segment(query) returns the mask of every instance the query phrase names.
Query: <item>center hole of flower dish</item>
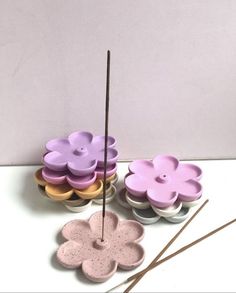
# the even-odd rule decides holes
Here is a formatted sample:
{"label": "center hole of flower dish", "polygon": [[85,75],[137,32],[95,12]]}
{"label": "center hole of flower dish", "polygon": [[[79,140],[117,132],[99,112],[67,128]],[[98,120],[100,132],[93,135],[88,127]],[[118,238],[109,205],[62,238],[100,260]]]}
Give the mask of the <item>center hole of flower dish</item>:
{"label": "center hole of flower dish", "polygon": [[168,181],[168,176],[166,174],[162,174],[160,175],[156,178],[156,180],[157,182],[162,183],[167,183]]}
{"label": "center hole of flower dish", "polygon": [[73,153],[76,155],[82,155],[87,153],[87,151],[86,147],[80,147],[76,149],[75,149]]}
{"label": "center hole of flower dish", "polygon": [[102,242],[102,239],[98,238],[100,239],[97,239],[94,243],[94,247],[99,250],[101,250],[108,249],[110,246],[108,241],[104,239]]}

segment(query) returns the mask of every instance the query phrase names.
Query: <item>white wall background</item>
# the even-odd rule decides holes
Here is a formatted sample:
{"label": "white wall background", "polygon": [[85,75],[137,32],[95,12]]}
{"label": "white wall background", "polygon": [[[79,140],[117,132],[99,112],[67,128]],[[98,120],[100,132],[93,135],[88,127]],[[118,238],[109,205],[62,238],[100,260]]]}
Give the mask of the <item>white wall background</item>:
{"label": "white wall background", "polygon": [[111,67],[111,89],[110,134],[117,138],[121,159],[150,158],[159,153],[171,153],[181,158],[221,158],[236,157],[236,1],[224,0],[156,0],[93,1],[89,0],[28,0],[15,1],[0,0],[0,7],[0,156],[0,164],[39,163],[47,139],[62,137],[76,130],[89,130],[97,134],[103,134],[104,114],[106,49],[110,49],[112,53]]}

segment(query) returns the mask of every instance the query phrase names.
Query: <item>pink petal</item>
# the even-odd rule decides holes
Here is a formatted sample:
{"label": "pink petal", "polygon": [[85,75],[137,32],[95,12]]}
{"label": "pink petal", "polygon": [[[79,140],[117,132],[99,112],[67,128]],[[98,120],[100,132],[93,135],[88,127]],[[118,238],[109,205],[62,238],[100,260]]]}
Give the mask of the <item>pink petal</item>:
{"label": "pink petal", "polygon": [[90,132],[86,132],[83,131],[79,132],[75,132],[69,135],[68,139],[70,143],[73,147],[74,148],[79,148],[88,146],[92,141],[93,137],[93,136]]}
{"label": "pink petal", "polygon": [[123,269],[127,270],[132,269],[136,267],[142,263],[144,259],[144,250],[141,245],[138,244],[133,242],[129,242],[114,251],[114,259],[118,262],[118,266]]}
{"label": "pink petal", "polygon": [[119,227],[114,235],[114,237],[116,240],[118,242],[124,244],[122,243],[132,242],[136,241],[137,242],[142,240],[144,236],[144,229],[142,225],[135,221],[131,220],[123,220],[122,222],[121,220]]}
{"label": "pink petal", "polygon": [[152,161],[146,160],[136,160],[129,164],[129,171],[133,173],[137,174],[143,177],[147,177],[148,178],[156,176],[156,172],[153,165]]}
{"label": "pink petal", "polygon": [[173,173],[177,168],[179,164],[179,162],[176,158],[172,156],[161,155],[156,157],[153,160],[153,164],[158,174],[164,174],[169,175]]}
{"label": "pink petal", "polygon": [[47,142],[46,147],[47,151],[56,151],[60,153],[68,152],[69,151],[71,147],[69,142],[68,139],[54,139]]}
{"label": "pink petal", "polygon": [[55,151],[47,153],[43,158],[44,164],[44,165],[50,169],[56,171],[62,171],[66,170],[67,166],[67,160],[65,156],[56,151]]}
{"label": "pink petal", "polygon": [[147,197],[151,203],[152,204],[157,207],[164,208],[171,206],[177,199],[177,193],[171,190],[165,186],[159,185],[160,186],[156,186],[156,188],[150,189],[147,190]]}
{"label": "pink petal", "polygon": [[202,188],[201,184],[197,181],[193,180],[189,180],[189,181],[179,183],[179,184],[176,188],[176,189],[179,194],[179,198],[184,201],[193,201],[199,199],[202,194]]}
{"label": "pink petal", "polygon": [[62,235],[65,239],[69,240],[73,240],[79,242],[82,240],[84,241],[86,240],[87,241],[93,238],[92,232],[90,228],[90,226],[88,222],[83,220],[74,220],[69,222],[63,227],[62,231]]}
{"label": "pink petal", "polygon": [[132,195],[140,197],[145,197],[145,194],[147,190],[148,186],[148,181],[144,178],[141,177],[141,175],[134,174],[127,176],[125,179],[125,184],[126,188]]}
{"label": "pink petal", "polygon": [[84,248],[81,242],[68,241],[66,242],[60,246],[57,252],[57,258],[60,264],[67,268],[71,268],[71,269],[80,267],[84,259]]}
{"label": "pink petal", "polygon": [[117,268],[117,262],[113,260],[112,260],[105,254],[101,252],[91,259],[85,260],[82,265],[82,269],[84,274],[86,277],[94,282],[103,282],[105,281],[109,278],[116,272]]}
{"label": "pink petal", "polygon": [[[105,217],[104,238],[107,239],[112,238],[112,236],[117,228],[119,223],[119,220],[116,214],[109,211],[106,211]],[[94,234],[95,237],[97,238],[101,238],[102,228],[102,211],[101,213],[100,211],[95,213],[90,217],[89,222],[91,229]]]}
{"label": "pink petal", "polygon": [[175,178],[178,180],[185,181],[192,179],[200,180],[202,173],[201,169],[197,166],[193,164],[186,164],[180,163],[177,169],[175,174]]}

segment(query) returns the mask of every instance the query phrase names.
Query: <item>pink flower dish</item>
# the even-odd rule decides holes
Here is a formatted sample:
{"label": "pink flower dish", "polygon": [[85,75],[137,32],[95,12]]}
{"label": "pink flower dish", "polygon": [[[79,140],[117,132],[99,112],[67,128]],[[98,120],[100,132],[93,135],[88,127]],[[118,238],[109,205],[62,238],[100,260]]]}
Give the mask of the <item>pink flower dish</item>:
{"label": "pink flower dish", "polygon": [[62,230],[62,235],[67,241],[60,246],[57,252],[57,258],[60,264],[65,267],[71,269],[77,269],[81,267],[82,271],[87,278],[94,282],[103,282],[110,278],[116,271],[118,267],[125,270],[130,270],[135,268],[143,262],[144,258],[144,251],[141,245],[137,244],[143,239],[144,234],[144,230],[142,225],[135,221],[129,220],[125,220],[119,221],[117,215],[109,211],[106,211],[104,237],[104,241],[101,241],[102,212],[97,212],[92,215],[88,221],[80,220],[74,220],[66,224]]}

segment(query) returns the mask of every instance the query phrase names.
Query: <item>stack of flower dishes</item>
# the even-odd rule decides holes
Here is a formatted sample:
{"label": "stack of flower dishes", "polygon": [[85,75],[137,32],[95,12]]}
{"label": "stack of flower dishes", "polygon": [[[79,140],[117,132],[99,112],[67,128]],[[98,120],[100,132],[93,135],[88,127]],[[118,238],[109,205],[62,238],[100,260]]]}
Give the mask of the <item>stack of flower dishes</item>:
{"label": "stack of flower dishes", "polygon": [[181,163],[173,156],[165,156],[163,155],[155,157],[152,161],[144,160],[136,160],[129,164],[129,172],[125,178],[125,185],[126,189],[122,190],[118,199],[119,203],[125,207],[131,207],[134,217],[140,222],[144,224],[151,224],[157,222],[162,217],[168,221],[174,223],[179,223],[183,221],[188,217],[190,208],[196,205],[200,202],[202,194],[202,187],[199,182],[202,172],[200,168],[193,164]]}
{"label": "stack of flower dishes", "polygon": [[[44,167],[36,171],[35,175],[35,179],[41,192],[48,198],[52,200],[61,202],[70,210],[74,212],[80,212],[90,206],[93,200],[97,204],[102,204],[104,167],[104,136],[94,136],[88,132],[74,132],[67,138],[50,140],[46,145],[47,152],[43,157],[43,161]],[[106,182],[107,180],[106,191],[106,201],[109,202],[115,197],[116,190],[114,185],[118,179],[116,174],[117,166],[118,153],[115,147],[116,140],[112,137],[108,137],[108,144]]]}

